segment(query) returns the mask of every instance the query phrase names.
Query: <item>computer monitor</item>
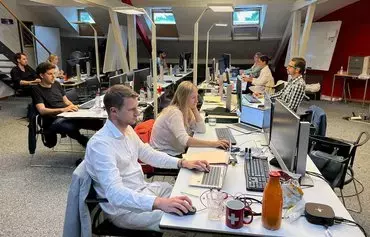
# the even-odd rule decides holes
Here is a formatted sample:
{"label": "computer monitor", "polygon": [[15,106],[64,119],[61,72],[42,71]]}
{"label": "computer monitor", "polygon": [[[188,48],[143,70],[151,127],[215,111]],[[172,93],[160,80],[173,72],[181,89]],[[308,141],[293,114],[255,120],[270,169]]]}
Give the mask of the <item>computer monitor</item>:
{"label": "computer monitor", "polygon": [[187,67],[190,68],[191,62],[192,53],[188,52],[185,52],[184,55],[184,59],[185,59],[187,63]]}
{"label": "computer monitor", "polygon": [[126,80],[127,80],[127,77],[126,73],[124,73],[122,74],[116,75],[109,78],[109,87],[110,87],[117,84],[125,84]]}
{"label": "computer monitor", "polygon": [[81,74],[87,73],[87,71],[86,62],[89,61],[89,57],[84,57],[82,58],[75,58],[66,60],[67,64],[66,69],[66,73],[68,78],[74,77],[77,75],[76,66],[78,63],[80,66],[80,70]]}
{"label": "computer monitor", "polygon": [[181,70],[185,69],[183,68],[184,62],[184,58],[183,54],[180,54],[179,57],[179,66]]}
{"label": "computer monitor", "polygon": [[265,108],[263,119],[263,125],[262,129],[265,136],[266,142],[268,145],[270,141],[271,130],[272,122],[273,117],[274,105],[269,95],[265,91],[264,96],[264,110]]}
{"label": "computer monitor", "polygon": [[140,89],[143,88],[144,88],[148,85],[146,85],[148,75],[150,75],[150,68],[144,68],[146,69],[142,69],[134,70],[134,74],[133,78],[134,84],[134,90],[136,93],[140,93]]}
{"label": "computer monitor", "polygon": [[305,174],[308,144],[309,132],[309,122],[301,121],[299,117],[282,102],[278,99],[276,99],[274,108],[273,115],[269,147],[276,158],[282,170],[303,175]]}
{"label": "computer monitor", "polygon": [[231,54],[225,53],[222,55],[222,57],[224,60],[224,62],[225,68],[229,68],[230,70],[231,66]]}
{"label": "computer monitor", "polygon": [[237,101],[238,109],[241,110],[242,98],[242,80],[240,76],[238,76],[236,82],[236,87]]}
{"label": "computer monitor", "polygon": [[224,73],[226,69],[225,62],[224,58],[222,58],[218,60],[219,66],[220,74],[223,74]]}

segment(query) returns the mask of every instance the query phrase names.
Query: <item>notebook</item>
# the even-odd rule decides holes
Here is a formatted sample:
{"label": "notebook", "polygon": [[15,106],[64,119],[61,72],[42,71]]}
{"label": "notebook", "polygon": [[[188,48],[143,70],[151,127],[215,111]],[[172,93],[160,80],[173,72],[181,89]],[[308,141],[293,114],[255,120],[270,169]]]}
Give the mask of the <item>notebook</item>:
{"label": "notebook", "polygon": [[211,164],[228,164],[229,158],[229,153],[222,150],[219,151],[214,151],[202,152],[191,154],[183,154],[183,158],[186,160],[192,161],[197,160],[206,160]]}

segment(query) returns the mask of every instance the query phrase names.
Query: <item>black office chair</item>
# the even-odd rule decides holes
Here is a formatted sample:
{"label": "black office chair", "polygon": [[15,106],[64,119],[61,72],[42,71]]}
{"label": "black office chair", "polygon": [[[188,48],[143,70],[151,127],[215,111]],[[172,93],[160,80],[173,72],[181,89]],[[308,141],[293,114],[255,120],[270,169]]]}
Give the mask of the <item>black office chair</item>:
{"label": "black office chair", "polygon": [[135,230],[120,228],[116,226],[108,219],[104,219],[102,210],[99,203],[106,203],[109,201],[106,199],[98,198],[95,189],[93,188],[93,184],[91,184],[90,190],[88,195],[85,201],[89,209],[92,221],[92,234],[100,236],[125,236],[129,237],[130,236],[134,237],[138,236],[149,237],[161,237],[163,234],[159,232],[143,230]]}
{"label": "black office chair", "polygon": [[[330,138],[321,136],[311,135],[309,139],[309,155],[324,177],[334,190],[334,188],[340,188],[340,196],[345,207],[346,205],[343,192],[344,186],[353,182],[355,191],[354,195],[347,195],[350,196],[356,196],[357,198],[359,209],[351,209],[347,208],[348,210],[359,213],[362,212],[362,207],[359,195],[360,193],[355,182],[359,182],[354,177],[355,174],[353,168],[357,148],[365,144],[370,138],[369,132],[361,132],[356,141],[348,141],[340,139]],[[312,153],[313,150],[325,152],[323,154],[328,158],[326,159],[319,158]],[[336,157],[342,157],[342,159],[332,159]]]}
{"label": "black office chair", "polygon": [[85,84],[85,100],[91,99],[95,98],[97,90],[98,90],[99,86],[99,81],[97,77],[98,76],[93,76],[95,77],[87,78],[86,80],[84,86]]}

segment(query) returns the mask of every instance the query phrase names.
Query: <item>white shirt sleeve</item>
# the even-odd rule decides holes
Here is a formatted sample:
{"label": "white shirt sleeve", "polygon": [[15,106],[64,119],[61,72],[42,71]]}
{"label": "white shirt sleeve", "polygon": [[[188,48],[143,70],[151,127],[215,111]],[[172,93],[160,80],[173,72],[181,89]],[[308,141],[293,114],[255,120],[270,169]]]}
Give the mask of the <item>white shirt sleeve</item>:
{"label": "white shirt sleeve", "polygon": [[[269,72],[268,68],[263,68],[260,73],[259,77],[256,79],[257,78],[253,78],[252,84],[256,86],[264,86],[269,82],[272,77],[271,73]],[[266,67],[268,67],[267,65]]]}
{"label": "white shirt sleeve", "polygon": [[93,169],[95,175],[99,181],[100,186],[103,188],[105,195],[111,205],[133,211],[152,211],[154,201],[156,197],[152,195],[148,195],[139,193],[127,188],[123,185],[119,170],[117,164],[115,156],[116,156],[115,152],[111,149],[108,142],[99,141],[97,142],[93,142],[87,149],[86,153],[89,157],[89,162],[91,162],[91,166]]}
{"label": "white shirt sleeve", "polygon": [[133,136],[135,139],[139,149],[138,153],[139,159],[145,163],[155,167],[162,168],[173,169],[177,169],[178,167],[178,163],[179,159],[171,156],[163,152],[157,151],[155,150],[148,144],[143,143],[141,140],[131,127],[131,131],[129,132],[133,132]]}
{"label": "white shirt sleeve", "polygon": [[190,137],[185,128],[182,112],[180,110],[176,109],[172,111],[171,111],[169,116],[167,122],[168,127],[182,146],[187,146],[187,142]]}
{"label": "white shirt sleeve", "polygon": [[191,127],[192,131],[199,133],[205,133],[206,131],[206,127],[203,117],[202,120],[198,122],[197,123],[194,119],[192,122]]}

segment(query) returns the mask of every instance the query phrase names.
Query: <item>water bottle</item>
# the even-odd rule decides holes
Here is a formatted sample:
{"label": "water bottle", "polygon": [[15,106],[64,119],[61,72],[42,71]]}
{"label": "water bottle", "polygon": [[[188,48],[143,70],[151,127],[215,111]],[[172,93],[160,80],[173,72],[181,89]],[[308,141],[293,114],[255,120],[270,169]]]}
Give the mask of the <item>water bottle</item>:
{"label": "water bottle", "polygon": [[86,64],[86,68],[87,76],[90,76],[91,74],[91,65],[89,61],[87,61]]}
{"label": "water bottle", "polygon": [[343,66],[341,66],[339,73],[339,74],[343,74]]}
{"label": "water bottle", "polygon": [[78,81],[82,80],[81,79],[81,74],[80,65],[78,64],[76,64],[76,76]]}
{"label": "water bottle", "polygon": [[150,87],[148,87],[147,90],[147,98],[149,102],[152,98],[152,93]]}
{"label": "water bottle", "polygon": [[140,99],[140,101],[145,101],[146,97],[145,99],[145,93],[144,88],[141,88],[140,91],[139,95]]}
{"label": "water bottle", "polygon": [[262,224],[264,228],[271,230],[277,230],[281,227],[282,216],[283,196],[281,187],[280,182],[280,173],[276,171],[270,171],[269,175],[269,179],[263,193],[262,210]]}
{"label": "water bottle", "polygon": [[93,109],[98,112],[101,110],[101,103],[100,90],[98,89],[96,93],[95,102]]}
{"label": "water bottle", "polygon": [[171,63],[169,71],[169,75],[172,76],[173,74],[173,70],[172,65]]}

